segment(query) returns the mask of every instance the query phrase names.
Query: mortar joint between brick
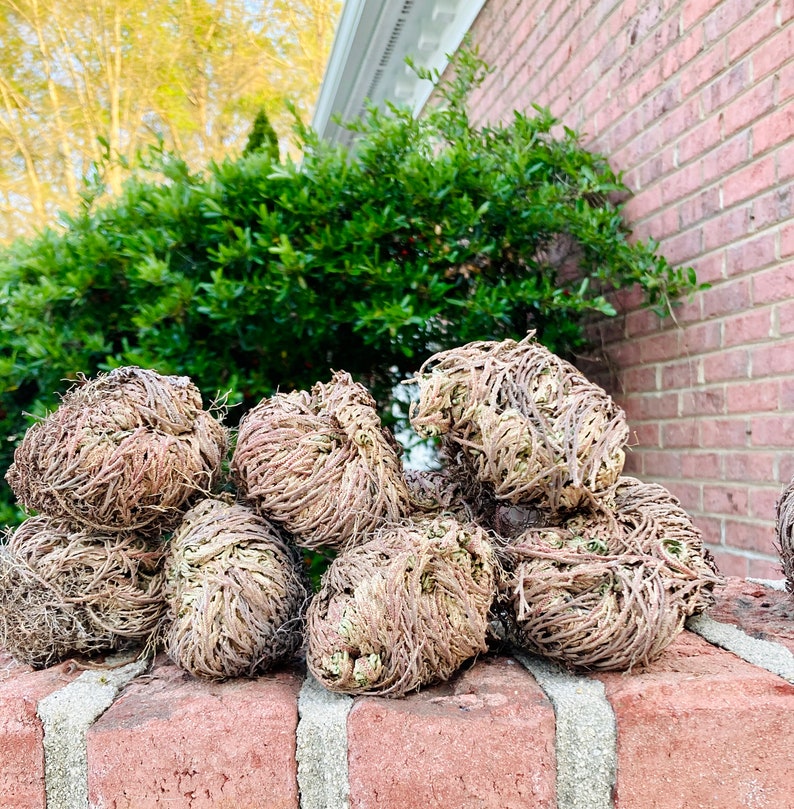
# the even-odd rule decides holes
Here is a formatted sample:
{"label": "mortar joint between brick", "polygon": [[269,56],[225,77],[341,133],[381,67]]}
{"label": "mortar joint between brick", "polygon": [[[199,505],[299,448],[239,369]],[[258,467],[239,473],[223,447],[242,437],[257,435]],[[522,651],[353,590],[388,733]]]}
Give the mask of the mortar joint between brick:
{"label": "mortar joint between brick", "polygon": [[719,622],[706,615],[697,615],[687,620],[687,628],[695,632],[710,643],[731,652],[747,662],[781,677],[794,685],[794,654],[782,644],[753,637],[734,625]]}
{"label": "mortar joint between brick", "polygon": [[296,752],[298,784],[300,797],[300,809],[349,809],[349,794],[347,718],[354,701],[350,696],[333,693],[324,688],[312,675],[308,674],[299,694],[298,703],[299,720],[296,731]]}
{"label": "mortar joint between brick", "polygon": [[595,679],[570,673],[549,661],[515,649],[514,656],[534,677],[551,702],[555,713],[555,739],[557,782],[557,809],[614,809],[613,798],[617,772],[617,724],[613,710],[606,696],[603,684]]}
{"label": "mortar joint between brick", "polygon": [[147,657],[125,663],[123,658],[108,660],[112,667],[85,671],[75,680],[38,702],[37,712],[43,726],[44,770],[47,809],[89,809],[88,779],[87,734],[90,727],[108,709],[124,686],[147,669],[150,662]]}

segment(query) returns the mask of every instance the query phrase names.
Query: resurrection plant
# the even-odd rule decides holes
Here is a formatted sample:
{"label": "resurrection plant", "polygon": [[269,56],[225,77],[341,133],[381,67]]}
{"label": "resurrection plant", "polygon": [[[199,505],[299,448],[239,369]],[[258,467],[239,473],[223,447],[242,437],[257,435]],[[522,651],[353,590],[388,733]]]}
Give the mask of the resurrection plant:
{"label": "resurrection plant", "polygon": [[777,503],[776,512],[776,538],[784,576],[786,580],[786,586],[789,593],[794,597],[794,478],[783,492]]}
{"label": "resurrection plant", "polygon": [[517,628],[515,638],[521,647],[573,668],[589,670],[622,670],[645,665],[655,660],[683,628],[686,614],[670,601],[659,561],[640,555],[603,556],[581,550],[564,552],[560,548],[547,546],[537,537],[528,537],[509,548],[508,557],[515,568],[505,587],[506,591],[513,594],[510,601]]}
{"label": "resurrection plant", "polygon": [[177,665],[195,675],[210,679],[259,675],[293,655],[303,642],[303,611],[308,595],[308,587],[297,553],[278,529],[244,506],[215,499],[205,499],[189,510],[173,536],[166,568],[169,621],[164,633],[167,653]]}
{"label": "resurrection plant", "polygon": [[432,356],[414,377],[419,385],[419,401],[412,409],[411,424],[421,436],[441,436],[449,458],[465,466],[468,476],[490,487],[496,499],[516,504],[538,504],[554,512],[573,509],[614,484],[622,471],[628,430],[623,412],[601,388],[588,380],[581,372],[534,340],[532,333],[519,342],[513,340],[473,342]]}
{"label": "resurrection plant", "polygon": [[240,491],[261,515],[281,525],[293,535],[297,544],[304,548],[339,548],[350,542],[360,541],[383,522],[398,520],[409,511],[408,496],[398,444],[388,430],[382,426],[371,395],[347,373],[337,372],[328,384],[317,383],[311,390],[276,395],[259,403],[241,422],[231,465],[232,476]]}
{"label": "resurrection plant", "polygon": [[368,542],[346,549],[331,564],[307,612],[308,642],[307,663],[311,673],[330,690],[353,694],[376,694],[397,697],[428,684],[446,680],[468,659],[486,650],[489,611],[495,592],[495,554],[485,532],[473,524],[461,524],[452,517],[442,516],[382,526]]}
{"label": "resurrection plant", "polygon": [[136,367],[123,367],[77,385],[66,394],[56,411],[31,427],[16,450],[6,478],[22,506],[55,517],[63,517],[96,531],[143,531],[159,533],[176,525],[191,499],[210,489],[218,476],[228,445],[227,429],[209,412],[203,409],[200,391],[187,377],[167,376]]}
{"label": "resurrection plant", "polygon": [[681,631],[687,618],[712,604],[711,592],[720,579],[697,531],[672,495],[659,486],[641,483],[631,478],[622,478],[616,490],[616,507],[588,508],[552,525],[532,527],[500,549],[506,573],[500,583],[500,599],[512,623],[513,637],[520,646],[576,669],[621,670],[645,666],[654,661]]}
{"label": "resurrection plant", "polygon": [[21,661],[36,667],[45,667],[70,656],[109,651],[149,642],[154,635],[165,608],[162,565],[163,552],[139,536],[119,533],[93,533],[76,527],[63,519],[40,515],[26,519],[0,546],[0,645]]}
{"label": "resurrection plant", "polygon": [[682,508],[678,499],[664,487],[658,484],[643,482],[631,476],[621,476],[615,489],[614,511],[619,525],[622,544],[630,553],[634,549],[658,559],[664,563],[664,574],[671,579],[671,586],[677,588],[678,597],[684,599],[684,608],[689,615],[701,612],[713,604],[712,590],[720,580],[714,560],[704,545],[700,531],[695,527],[689,514]]}

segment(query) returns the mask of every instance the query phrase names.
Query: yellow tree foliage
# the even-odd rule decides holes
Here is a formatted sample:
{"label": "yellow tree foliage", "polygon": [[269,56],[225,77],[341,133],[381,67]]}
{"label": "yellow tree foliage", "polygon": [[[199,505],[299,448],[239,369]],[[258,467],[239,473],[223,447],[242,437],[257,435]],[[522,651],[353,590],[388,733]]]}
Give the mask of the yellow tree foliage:
{"label": "yellow tree foliage", "polygon": [[290,100],[306,120],[315,102],[333,35],[341,0],[18,0],[0,0],[0,242],[52,223],[59,210],[73,211],[79,203],[84,180],[102,166],[104,183],[111,192],[118,190],[127,167],[133,165],[140,150],[159,141],[180,153],[192,168],[241,152],[257,112],[264,109],[281,139],[288,135],[291,119],[284,102]]}

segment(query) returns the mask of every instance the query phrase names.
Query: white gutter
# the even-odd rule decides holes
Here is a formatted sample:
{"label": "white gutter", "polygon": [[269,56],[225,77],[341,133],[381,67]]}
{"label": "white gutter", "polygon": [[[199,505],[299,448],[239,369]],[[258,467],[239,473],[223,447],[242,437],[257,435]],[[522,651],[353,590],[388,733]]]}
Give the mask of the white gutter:
{"label": "white gutter", "polygon": [[350,133],[335,124],[332,119],[338,115],[345,122],[362,115],[366,98],[381,108],[388,101],[410,106],[415,116],[420,113],[432,92],[432,82],[420,81],[404,62],[408,55],[419,66],[443,73],[448,63],[448,55],[454,54],[482,8],[486,0],[350,0],[346,0],[341,13],[333,45],[313,117],[312,126],[320,136],[334,142],[349,143],[352,138]]}

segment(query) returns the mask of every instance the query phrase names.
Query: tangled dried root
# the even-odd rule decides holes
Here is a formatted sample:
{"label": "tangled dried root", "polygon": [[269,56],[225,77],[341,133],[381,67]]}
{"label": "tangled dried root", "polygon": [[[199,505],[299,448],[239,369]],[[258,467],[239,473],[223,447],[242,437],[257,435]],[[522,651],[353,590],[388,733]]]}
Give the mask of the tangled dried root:
{"label": "tangled dried root", "polygon": [[500,584],[502,600],[514,620],[514,636],[519,645],[571,667],[583,669],[618,670],[649,665],[682,630],[686,618],[711,604],[711,591],[720,580],[696,529],[670,493],[655,484],[643,484],[633,478],[622,478],[616,490],[616,508],[584,511],[557,525],[532,528],[502,550],[506,569],[511,571]]}
{"label": "tangled dried root", "polygon": [[489,609],[495,593],[495,555],[483,530],[471,524],[463,525],[453,518],[443,516],[381,527],[368,542],[347,549],[333,561],[308,611],[308,666],[316,678],[330,690],[354,694],[402,695],[427,684],[448,679],[467,659],[485,650]]}
{"label": "tangled dried root", "polygon": [[372,396],[346,372],[335,373],[329,385],[316,384],[310,393],[303,391],[277,395],[258,404],[241,422],[236,448],[231,463],[232,476],[239,489],[261,515],[285,527],[300,546],[307,548],[339,548],[350,542],[358,542],[382,522],[400,519],[408,510],[408,493],[404,479],[399,447],[390,432],[382,427]]}
{"label": "tangled dried root", "polygon": [[544,548],[542,543],[528,539],[511,548],[512,559],[518,563],[508,585],[515,593],[512,604],[518,628],[517,639],[521,646],[570,667],[591,670],[621,670],[646,665],[655,660],[683,628],[685,613],[670,602],[661,563],[648,557],[626,555],[607,557],[582,551],[564,553],[558,548]]}
{"label": "tangled dried root", "polygon": [[600,387],[588,381],[578,370],[535,341],[531,334],[522,341],[477,342],[433,355],[416,374],[420,395],[418,406],[412,409],[411,424],[423,436],[442,436],[449,457],[459,459],[473,478],[492,487],[494,498],[516,504],[539,504],[553,512],[574,509],[614,484],[622,470],[628,429],[623,412]]}
{"label": "tangled dried root", "polygon": [[426,516],[445,514],[453,516],[461,522],[480,522],[488,506],[487,502],[479,501],[471,495],[460,482],[444,470],[407,470],[405,476],[412,504],[417,512]]}
{"label": "tangled dried root", "polygon": [[659,484],[646,483],[630,476],[621,476],[615,490],[614,508],[623,546],[631,552],[635,549],[663,562],[665,575],[679,586],[678,597],[682,599],[687,616],[702,612],[713,604],[712,590],[721,580],[712,556],[703,544],[701,534],[675,496]]}
{"label": "tangled dried root", "polygon": [[786,580],[786,587],[789,593],[794,596],[794,478],[781,495],[776,508],[776,540],[782,564],[783,573]]}
{"label": "tangled dried root", "polygon": [[266,671],[291,656],[303,642],[303,608],[309,593],[299,558],[278,530],[246,507],[207,498],[188,511],[172,540],[172,550],[166,565],[170,624],[165,632],[167,654],[177,665],[197,676],[213,679],[255,675]]}
{"label": "tangled dried root", "polygon": [[209,412],[202,409],[201,394],[187,377],[163,376],[154,371],[125,366],[70,390],[54,413],[28,430],[5,477],[18,499],[26,508],[55,517],[64,517],[96,531],[164,531],[176,525],[190,500],[199,492],[209,489],[217,476],[228,445],[227,431]]}
{"label": "tangled dried root", "polygon": [[35,516],[23,522],[0,548],[0,644],[19,660],[36,667],[44,667],[72,655],[108,651],[148,641],[155,631],[165,607],[163,588],[162,550],[155,550],[142,538],[127,534],[95,534],[76,528],[63,519]]}

